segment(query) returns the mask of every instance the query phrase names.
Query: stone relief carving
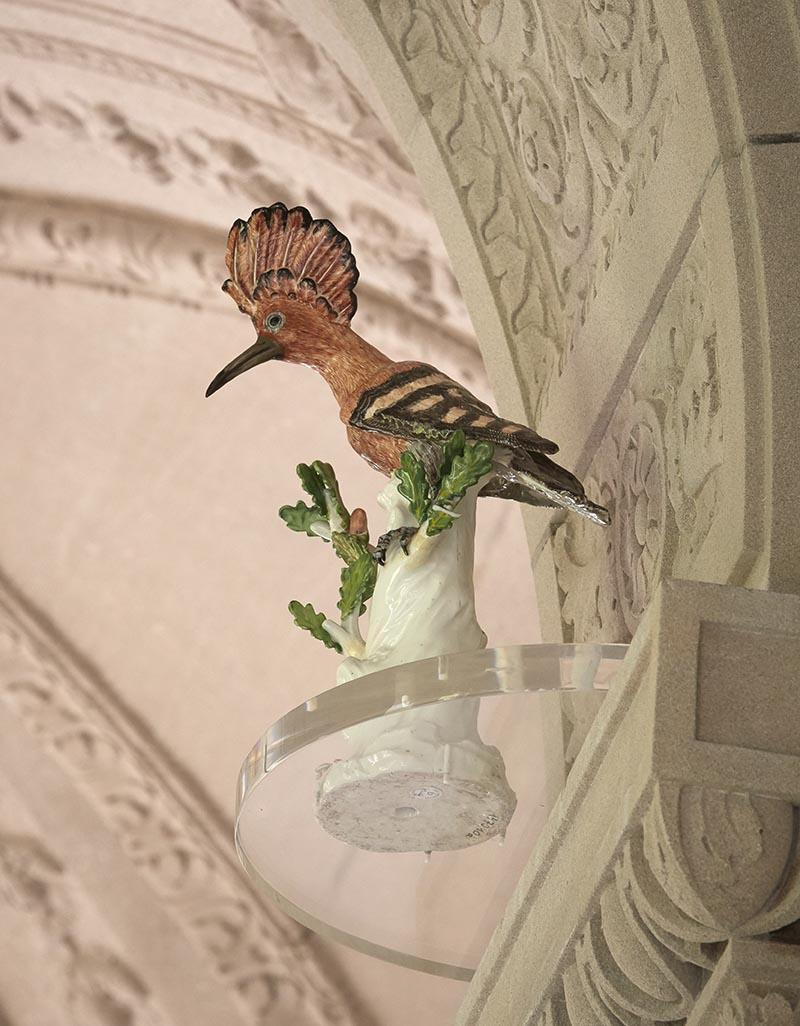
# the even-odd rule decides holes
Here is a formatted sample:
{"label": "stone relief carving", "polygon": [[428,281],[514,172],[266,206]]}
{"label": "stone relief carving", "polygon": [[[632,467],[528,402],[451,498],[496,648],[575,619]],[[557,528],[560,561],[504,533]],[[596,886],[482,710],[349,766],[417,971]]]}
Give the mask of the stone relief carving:
{"label": "stone relief carving", "polygon": [[645,821],[644,850],[653,873],[674,905],[695,923],[694,928],[710,941],[731,935],[772,903],[777,886],[792,858],[794,809],[790,803],[755,795],[730,793],[706,787],[662,783]]}
{"label": "stone relief carving", "polygon": [[719,1021],[721,1026],[797,1026],[798,1021],[795,1010],[785,996],[774,991],[762,996],[744,990],[727,1000]]}
{"label": "stone relief carving", "polygon": [[[782,893],[780,885],[795,857],[791,842],[794,810],[790,803],[753,795],[730,794],[702,787],[661,784],[639,828],[627,842],[585,928],[581,932],[568,965],[547,1001],[530,1020],[537,1026],[577,1026],[600,1023],[609,1026],[643,1026],[655,1022],[683,1022],[690,1015],[707,977],[723,950],[719,942],[748,933],[747,925],[758,912],[758,928],[793,918],[796,885]],[[777,993],[761,997],[743,992],[726,1004],[726,1026],[795,1021],[791,1005]]]}
{"label": "stone relief carving", "polygon": [[157,1007],[146,985],[111,946],[86,925],[86,898],[58,860],[36,836],[3,830],[0,834],[0,899],[24,912],[36,925],[39,938],[46,949],[47,986],[57,986],[65,1025],[84,1026],[165,1026],[167,1021]]}
{"label": "stone relief carving", "polygon": [[[20,718],[32,737],[57,760],[87,801],[93,805],[134,866],[159,897],[163,906],[207,961],[209,971],[228,988],[246,1020],[258,1025],[274,1014],[345,1026],[355,1023],[345,998],[330,982],[323,967],[307,943],[307,931],[258,900],[228,854],[227,824],[219,824],[219,838],[212,833],[218,814],[184,792],[178,793],[160,767],[165,763],[152,742],[133,733],[106,704],[100,687],[88,673],[69,666],[65,655],[19,611],[15,598],[4,588],[0,603],[0,701]],[[56,882],[64,875],[56,860],[27,840],[0,836],[0,859],[15,882],[15,891],[52,923],[67,915]],[[112,995],[137,988],[121,963],[102,952],[87,950],[75,966],[76,1005],[84,1011],[99,992]],[[157,1026],[158,1019],[130,1018],[120,1022]]]}
{"label": "stone relief carving", "polygon": [[596,4],[583,0],[532,5],[506,4],[501,0],[465,0],[446,5],[420,0],[403,5],[375,1],[369,4],[436,138],[447,169],[462,198],[462,205],[525,381],[532,386],[531,416],[543,407],[550,378],[560,372],[622,230],[660,148],[672,94],[667,56],[651,3]]}
{"label": "stone relief carving", "polygon": [[0,194],[0,270],[48,284],[62,280],[122,294],[142,294],[195,309],[210,308],[228,309],[219,288],[218,250],[220,236],[211,230],[175,224],[154,216],[132,216],[125,211],[54,200],[17,197]]}
{"label": "stone relief carving", "polygon": [[[568,325],[581,323],[604,262],[610,262],[609,241],[626,207],[632,212],[642,180],[660,150],[669,99],[668,62],[652,3],[625,2],[599,5],[586,1],[524,6],[522,34],[516,36],[516,60],[509,61],[511,34],[504,27],[505,4],[481,5],[480,25],[485,27],[490,10],[497,30],[479,54],[484,81],[497,95],[510,145],[528,187],[528,201],[549,243]],[[464,15],[474,32],[477,25],[469,9]],[[515,21],[511,8],[506,16],[512,27]]]}
{"label": "stone relief carving", "polygon": [[[258,33],[261,55],[180,31],[165,21],[66,0],[57,0],[57,10],[73,19],[77,36],[69,39],[30,30],[30,21],[0,28],[0,51],[29,62],[31,77],[17,74],[0,91],[0,139],[8,146],[69,144],[85,163],[88,182],[97,152],[118,161],[150,185],[191,185],[209,194],[208,209],[218,208],[220,196],[242,199],[254,206],[271,202],[278,195],[349,223],[351,236],[370,272],[375,297],[406,312],[446,347],[474,346],[470,324],[441,243],[420,198],[418,183],[379,121],[339,69],[276,2],[243,1],[239,8]],[[125,88],[99,89],[97,73],[108,81],[150,87],[199,107],[195,119],[184,106],[156,105],[146,113],[125,98]],[[150,227],[145,231],[133,229],[135,243],[124,242],[126,270],[122,284],[132,288],[133,268],[165,248]],[[320,195],[319,172],[297,162],[298,147],[337,168],[335,185]],[[42,63],[53,69],[72,66],[88,73],[85,80],[71,74],[67,89],[35,73]],[[201,246],[193,245],[192,258],[204,264],[188,292],[192,305],[202,289],[212,264]],[[100,30],[110,26],[125,39],[116,49],[94,45]],[[183,58],[172,63],[149,45],[154,38]],[[192,220],[193,194],[175,229]],[[196,59],[196,74],[186,72],[186,50]],[[204,122],[204,107],[227,119]],[[271,82],[267,93],[256,81],[265,73]],[[218,282],[213,271],[208,280],[215,300]],[[267,45],[280,52],[280,60],[268,60]],[[175,245],[168,258],[187,263]],[[152,294],[166,296],[168,290],[153,283]],[[102,207],[93,217],[110,223]],[[159,273],[170,274],[162,259]],[[60,192],[60,181],[54,180],[53,193]]]}
{"label": "stone relief carving", "polygon": [[632,637],[657,582],[664,573],[688,576],[716,515],[724,441],[721,386],[717,368],[716,321],[709,290],[705,239],[699,231],[655,321],[639,361],[592,462],[589,474],[604,503],[611,503],[612,527],[605,537],[594,537],[569,520],[557,526],[553,536],[553,552],[562,605],[565,633],[577,640],[600,639],[624,641]]}
{"label": "stone relief carving", "polygon": [[443,6],[422,2],[400,5],[387,2],[375,6],[375,15],[407,78],[438,142],[447,169],[462,199],[467,219],[474,228],[476,242],[508,336],[515,339],[537,338],[536,347],[530,354],[535,384],[544,384],[557,360],[560,317],[553,300],[556,289],[543,240],[539,235],[525,204],[521,185],[503,156],[491,127],[498,119],[497,112],[487,111],[487,91],[473,82],[468,71],[470,56],[461,49],[458,35]]}

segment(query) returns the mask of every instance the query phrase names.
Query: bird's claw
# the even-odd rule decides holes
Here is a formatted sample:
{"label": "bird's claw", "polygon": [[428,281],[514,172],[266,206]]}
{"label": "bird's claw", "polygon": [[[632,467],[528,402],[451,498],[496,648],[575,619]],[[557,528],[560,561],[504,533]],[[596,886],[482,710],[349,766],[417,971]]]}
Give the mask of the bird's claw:
{"label": "bird's claw", "polygon": [[402,527],[393,529],[379,537],[372,554],[376,562],[380,565],[384,565],[390,544],[395,541],[399,543],[404,553],[408,555],[410,542],[416,534],[419,528],[414,527]]}

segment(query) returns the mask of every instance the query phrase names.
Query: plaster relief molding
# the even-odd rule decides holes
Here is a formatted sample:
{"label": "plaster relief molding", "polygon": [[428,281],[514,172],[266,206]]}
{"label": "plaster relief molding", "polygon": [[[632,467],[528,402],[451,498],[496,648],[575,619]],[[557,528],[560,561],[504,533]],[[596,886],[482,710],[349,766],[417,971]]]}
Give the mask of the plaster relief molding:
{"label": "plaster relief molding", "polygon": [[[658,1022],[714,1026],[727,1018],[696,1018],[718,992],[716,982],[730,960],[730,947],[747,943],[762,953],[763,967],[777,972],[772,955],[800,967],[800,948],[777,943],[769,936],[800,919],[800,858],[795,843],[800,801],[800,754],[787,755],[785,736],[800,736],[800,714],[791,696],[800,672],[800,598],[676,580],[662,584],[579,755],[564,790],[473,981],[458,1026],[650,1026]],[[748,982],[747,990],[724,991],[724,1015],[746,1015],[741,1024],[759,1023],[761,1014],[797,1010],[793,996],[754,971],[739,978]],[[730,741],[724,746],[699,740],[697,707],[729,683],[728,702],[714,706]],[[726,651],[740,644],[722,678],[702,657],[707,626],[724,628]],[[754,673],[744,660],[747,640],[734,641],[744,631],[767,636],[775,660]],[[767,740],[756,751],[747,733],[749,717],[759,716]],[[783,699],[759,698],[767,681]]]}
{"label": "plaster relief molding", "polygon": [[[135,83],[164,91],[235,118],[245,125],[291,141],[310,152],[320,151],[359,179],[376,181],[392,192],[417,200],[418,192],[413,177],[404,167],[386,160],[382,151],[369,143],[332,131],[329,125],[338,121],[311,122],[290,105],[269,102],[214,81],[130,54],[93,45],[88,30],[86,39],[61,38],[42,32],[4,26],[0,28],[0,52],[39,63],[58,64],[101,73],[121,81]],[[321,88],[318,95],[326,96]],[[306,73],[313,74],[313,66]]]}
{"label": "plaster relief molding", "polygon": [[[506,158],[499,114],[470,66],[473,56],[464,46],[450,13],[443,4],[435,5],[424,1],[403,5],[387,2],[368,5],[434,136],[449,180],[459,195],[463,213],[473,237],[477,258],[489,283],[505,335],[514,341],[515,353],[522,339],[535,339],[530,361],[533,392],[526,414],[534,418],[543,391],[558,362],[563,323],[554,273],[549,263],[545,240],[540,236],[525,198],[525,189],[512,161]],[[523,362],[521,354],[516,354],[520,369]]]}
{"label": "plaster relief molding", "polygon": [[[95,154],[99,152],[126,166],[150,185],[179,186],[188,183],[208,193],[208,197],[174,190],[161,212],[213,223],[220,196],[233,196],[252,207],[281,199],[308,206],[317,217],[330,217],[341,223],[369,268],[373,284],[398,293],[399,304],[407,302],[456,333],[471,334],[471,327],[438,234],[422,203],[417,182],[395,147],[381,142],[382,127],[331,60],[290,21],[277,4],[264,4],[249,17],[268,27],[274,59],[221,44],[156,19],[72,0],[36,0],[30,5],[6,1],[1,7],[9,23],[0,28],[0,49],[29,63],[30,73],[21,61],[0,93],[0,136],[9,145],[32,144],[31,162],[40,164],[38,147],[76,145],[75,158],[65,154],[65,163],[81,168],[80,185],[91,195]],[[152,87],[201,108],[193,114],[188,104],[148,104],[134,86]],[[65,185],[55,174],[52,184],[36,186],[57,195]],[[110,89],[99,87],[97,74],[123,82]],[[105,202],[131,203],[128,192]],[[6,178],[6,187],[30,187]],[[61,34],[43,32],[52,24]]]}
{"label": "plaster relief molding", "polygon": [[[213,310],[234,320],[240,315],[219,288],[225,275],[223,259],[226,232],[147,214],[44,197],[14,196],[0,192],[0,272],[30,279],[51,287],[68,283],[125,296],[138,295],[191,308]],[[388,226],[383,236],[373,236],[373,248],[385,244],[384,257],[400,261],[407,257],[406,275],[397,274],[396,287],[390,294],[363,281],[359,287],[359,321],[363,331],[400,359],[437,359],[459,377],[482,386],[485,375],[473,337],[451,330],[436,316],[441,313],[436,297],[442,294],[424,273],[425,263],[417,263],[411,239],[407,250],[391,247]],[[433,291],[426,304],[415,303],[416,292],[427,287]]]}
{"label": "plaster relief molding", "polygon": [[[503,2],[436,4],[423,0],[404,5],[368,0],[361,4],[344,2],[337,4],[357,44],[359,15],[373,19],[431,132],[451,188],[455,189],[474,247],[474,255],[489,283],[530,418],[536,419],[546,404],[549,381],[560,373],[603,269],[610,263],[621,226],[632,210],[658,152],[672,96],[667,58],[650,3],[603,5],[580,2],[534,5]],[[398,100],[384,95],[385,103],[397,112]],[[441,183],[429,181],[431,191],[441,191]]]}
{"label": "plaster relief molding", "polygon": [[[260,74],[260,63],[254,53],[203,34],[199,25],[192,31],[156,17],[143,15],[132,9],[97,4],[92,0],[0,0],[0,9],[5,9],[7,21],[17,21],[17,28],[29,28],[32,22],[38,22],[40,28],[47,17],[58,27],[65,39],[69,34],[90,38],[109,28],[126,40],[129,48],[153,51],[153,43],[163,45],[172,50],[185,51],[196,61],[200,59],[252,74]],[[31,16],[26,19],[19,16],[24,12]]]}
{"label": "plaster relief molding", "polygon": [[[38,833],[20,830],[20,821],[25,819],[24,801],[10,801],[0,782],[4,812],[14,811],[14,821],[0,820],[0,908],[7,907],[3,917],[6,930],[15,929],[18,944],[14,980],[4,980],[3,997],[6,1008],[19,1002],[29,1009],[37,1007],[36,989],[45,985],[49,999],[60,1008],[59,1022],[66,1026],[166,1026],[171,1021],[163,1014],[147,985],[127,963],[123,953],[99,921],[91,900]],[[29,952],[21,933],[26,927],[35,937],[44,956],[35,961],[36,980],[26,975],[24,959]]]}
{"label": "plaster relief molding", "polygon": [[611,263],[624,219],[633,213],[646,178],[660,150],[672,97],[667,54],[652,2],[600,4],[582,2],[517,5],[506,0],[466,1],[456,5],[478,45],[477,54],[482,80],[499,103],[507,140],[527,188],[527,197],[541,233],[547,240],[567,318],[568,345],[579,331],[604,271]]}
{"label": "plaster relief molding", "polygon": [[[382,290],[399,306],[409,306],[411,318],[426,319],[436,331],[439,327],[473,346],[469,322],[454,277],[424,213],[418,206],[405,210],[377,206],[377,196],[361,193],[353,182],[334,183],[327,200],[319,196],[319,174],[304,167],[284,167],[287,155],[262,158],[263,147],[258,139],[241,137],[201,127],[156,124],[120,100],[86,98],[75,90],[49,95],[25,83],[13,82],[0,87],[0,132],[9,147],[26,145],[33,148],[32,160],[43,146],[75,146],[74,164],[85,167],[85,185],[90,186],[96,155],[101,152],[153,186],[189,186],[201,193],[184,194],[183,205],[174,212],[176,221],[208,223],[203,202],[209,211],[219,208],[219,197],[234,198],[242,214],[279,196],[292,203],[307,205],[317,217],[336,216],[336,222],[345,227],[361,265],[369,267],[369,289]],[[221,258],[216,256],[213,264],[222,266]],[[53,190],[60,184],[54,176]]]}
{"label": "plaster relief molding", "polygon": [[[653,1021],[686,1021],[703,989],[704,973],[713,970],[719,956],[719,944],[746,931],[748,922],[768,910],[775,924],[798,913],[800,893],[796,878],[783,903],[776,899],[787,872],[797,875],[793,846],[796,809],[791,803],[761,796],[670,782],[657,785],[641,826],[627,841],[614,867],[614,879],[600,893],[599,906],[579,936],[572,965],[567,967],[534,1026],[548,1026],[559,1006],[567,1011],[562,1026],[583,1026],[583,1008],[590,1008],[596,1020],[609,1026],[645,1026]],[[726,1008],[749,1007],[749,998],[744,1007],[731,1001]]]}
{"label": "plaster relief molding", "polygon": [[590,492],[612,511],[612,527],[605,533],[587,530],[570,518],[555,527],[551,543],[561,601],[565,637],[576,640],[630,640],[661,577],[673,575],[689,576],[718,512],[725,441],[722,381],[719,372],[716,319],[709,283],[708,257],[703,233],[699,230],[650,332],[645,347],[589,468]]}
{"label": "plaster relief molding", "polygon": [[329,130],[331,125],[354,146],[369,149],[371,160],[385,164],[383,176],[404,177],[405,189],[417,189],[411,168],[401,147],[343,68],[313,39],[314,26],[305,25],[297,15],[294,4],[273,0],[230,0],[252,27],[262,68],[272,91],[280,100],[283,107]]}
{"label": "plaster relief molding", "polygon": [[208,308],[228,312],[230,304],[221,292],[220,247],[224,245],[224,233],[114,209],[46,198],[20,197],[0,193],[0,273],[12,274],[52,286],[62,281],[124,295],[136,294],[197,309]]}
{"label": "plaster relief molding", "polygon": [[306,931],[258,899],[234,859],[229,838],[230,826],[195,793],[183,784],[153,740],[125,718],[99,679],[75,660],[55,634],[35,622],[5,583],[0,596],[0,701],[23,724],[33,743],[54,759],[96,813],[159,902],[206,963],[208,973],[226,989],[245,1021],[257,1025],[288,1014],[297,1023],[355,1025],[350,999],[335,987],[309,942]]}
{"label": "plaster relief molding", "polygon": [[795,1015],[794,1009],[785,996],[775,992],[762,996],[747,991],[743,991],[728,999],[719,1019],[720,1026],[796,1026],[798,1020]]}

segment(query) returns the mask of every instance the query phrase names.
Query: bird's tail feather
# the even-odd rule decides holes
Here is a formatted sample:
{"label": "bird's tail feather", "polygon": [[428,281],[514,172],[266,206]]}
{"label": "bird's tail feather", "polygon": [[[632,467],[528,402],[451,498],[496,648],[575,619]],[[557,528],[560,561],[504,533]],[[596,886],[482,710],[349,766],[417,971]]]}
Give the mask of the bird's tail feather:
{"label": "bird's tail feather", "polygon": [[482,494],[498,496],[526,502],[532,505],[560,507],[571,510],[605,527],[610,523],[610,515],[605,508],[593,502],[587,497],[580,480],[544,455],[536,454],[524,460],[515,454],[509,465],[497,465],[497,476],[483,489]]}

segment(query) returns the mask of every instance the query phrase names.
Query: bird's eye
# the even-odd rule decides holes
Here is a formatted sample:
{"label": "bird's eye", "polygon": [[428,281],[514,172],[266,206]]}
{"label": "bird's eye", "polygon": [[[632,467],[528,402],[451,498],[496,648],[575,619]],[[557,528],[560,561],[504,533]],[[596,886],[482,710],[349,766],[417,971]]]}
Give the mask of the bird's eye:
{"label": "bird's eye", "polygon": [[285,321],[285,316],[281,313],[276,311],[270,314],[265,321],[265,328],[272,333],[278,332],[282,327]]}

